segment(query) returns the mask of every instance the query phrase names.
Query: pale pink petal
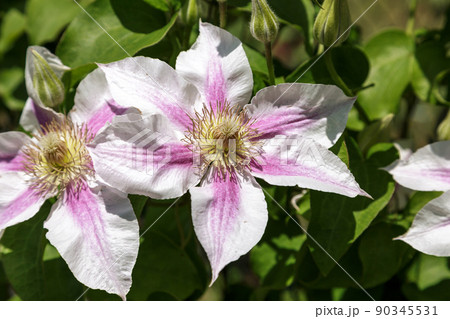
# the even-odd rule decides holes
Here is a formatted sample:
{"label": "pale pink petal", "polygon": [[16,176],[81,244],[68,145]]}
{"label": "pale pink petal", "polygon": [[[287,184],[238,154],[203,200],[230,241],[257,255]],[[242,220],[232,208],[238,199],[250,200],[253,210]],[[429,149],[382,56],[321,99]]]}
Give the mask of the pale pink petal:
{"label": "pale pink petal", "polygon": [[58,113],[49,108],[44,106],[40,106],[36,103],[30,98],[28,98],[25,105],[20,118],[20,125],[27,131],[34,133],[39,131],[42,127],[47,125],[53,121],[60,121],[63,119],[63,115],[60,113]]}
{"label": "pale pink petal", "polygon": [[4,133],[0,133],[0,175],[4,172],[11,171],[19,171],[23,170],[24,156],[21,149],[32,140],[25,134],[20,132],[6,132]]}
{"label": "pale pink petal", "polygon": [[89,148],[96,172],[106,183],[127,193],[145,195],[159,199],[179,197],[191,187],[199,182],[200,178],[199,172],[194,165],[194,155],[184,142],[180,142],[175,136],[175,131],[166,117],[156,114],[136,121],[121,121],[121,116],[104,130],[98,134]]}
{"label": "pale pink petal", "polygon": [[427,254],[439,256],[450,256],[450,192],[447,192],[439,197],[431,201],[422,208],[416,216],[411,227],[406,234],[397,238],[404,241],[417,250]]}
{"label": "pale pink petal", "polygon": [[117,294],[124,299],[130,288],[132,282],[131,275],[137,256],[139,244],[139,227],[131,205],[126,195],[105,186],[98,186],[90,189],[85,183],[79,190],[69,186],[55,204],[44,226],[49,231],[46,235],[50,242],[59,252],[76,278],[87,287],[94,289],[101,289],[113,294]]}
{"label": "pale pink petal", "polygon": [[44,202],[45,202],[46,198],[32,189],[26,180],[26,176],[23,172],[10,171],[12,172],[1,173],[0,176],[0,230],[1,230],[29,219],[37,213]]}
{"label": "pale pink petal", "polygon": [[212,268],[212,283],[216,280],[221,270],[228,264],[246,253],[258,243],[264,232],[267,223],[268,215],[267,206],[262,189],[250,175],[245,173],[245,177],[237,175],[230,180],[218,180],[206,181],[199,187],[190,188],[192,203],[192,215],[195,232],[201,244],[206,252]]}
{"label": "pale pink petal", "polygon": [[138,112],[134,109],[120,106],[119,104],[115,102],[111,94],[104,74],[102,70],[96,69],[88,75],[80,83],[77,89],[75,97],[75,104],[69,115],[72,121],[79,124],[86,124],[89,129],[90,133],[95,134],[108,123],[111,123],[115,116],[124,114],[129,111]]}
{"label": "pale pink petal", "polygon": [[300,135],[312,139],[328,148],[338,140],[346,126],[348,114],[356,98],[348,97],[337,87],[332,85],[308,84],[298,83],[292,84],[286,83],[275,86],[268,87],[259,91],[246,108],[249,117],[256,120],[253,127],[258,130],[261,139],[269,139],[279,135]]}
{"label": "pale pink petal", "polygon": [[156,113],[165,115],[179,130],[183,131],[192,126],[191,118],[193,109],[200,109],[202,105],[200,94],[193,84],[189,83],[167,64],[159,60],[145,57],[135,57],[125,59],[105,65],[99,63],[99,66],[105,73],[112,96],[117,103],[125,107],[135,107],[140,110],[143,114],[152,114]]}
{"label": "pale pink petal", "polygon": [[396,181],[403,186],[416,190],[425,191],[445,191],[450,190],[450,141],[444,141],[428,145],[420,149],[404,161],[398,160],[386,168],[393,176]]}
{"label": "pale pink petal", "polygon": [[191,83],[195,84],[201,93],[204,101],[209,105],[216,107],[217,103],[223,104],[225,100],[234,105],[244,106],[249,100],[251,96],[253,84],[252,72],[241,42],[235,37],[228,32],[220,28],[207,23],[200,23],[200,34],[192,48],[185,52],[180,53],[177,59],[176,68],[177,72],[187,79]]}
{"label": "pale pink petal", "polygon": [[347,167],[338,157],[321,145],[309,139],[305,139],[299,136],[286,137],[280,136],[265,142],[261,156],[255,159],[251,162],[252,174],[256,177],[261,178],[273,185],[288,186],[297,186],[326,192],[330,192],[352,197],[359,195],[368,196],[360,187]]}

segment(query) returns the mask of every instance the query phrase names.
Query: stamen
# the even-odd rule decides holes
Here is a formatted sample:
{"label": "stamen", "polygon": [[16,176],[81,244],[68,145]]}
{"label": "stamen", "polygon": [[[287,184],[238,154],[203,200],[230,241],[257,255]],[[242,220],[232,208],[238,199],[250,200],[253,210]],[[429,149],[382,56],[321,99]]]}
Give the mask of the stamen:
{"label": "stamen", "polygon": [[34,136],[34,140],[27,146],[24,152],[25,156],[24,165],[25,170],[30,178],[31,187],[40,193],[45,194],[57,195],[70,184],[75,190],[82,186],[86,180],[94,174],[92,162],[85,145],[92,141],[93,136],[85,126],[76,125],[67,119],[61,122],[53,121],[45,126],[41,127],[41,132]]}
{"label": "stamen", "polygon": [[261,135],[257,130],[252,127],[253,121],[249,119],[245,111],[237,106],[231,106],[228,102],[222,107],[217,106],[216,111],[211,107],[204,106],[201,113],[197,112],[191,117],[192,125],[192,129],[187,132],[184,140],[190,147],[193,152],[199,156],[200,160],[200,168],[204,173],[209,168],[213,169],[215,178],[218,177],[224,179],[231,178],[236,171],[241,172],[246,169],[251,170],[250,164],[251,160],[259,156],[261,152],[262,142],[258,141],[257,137]]}

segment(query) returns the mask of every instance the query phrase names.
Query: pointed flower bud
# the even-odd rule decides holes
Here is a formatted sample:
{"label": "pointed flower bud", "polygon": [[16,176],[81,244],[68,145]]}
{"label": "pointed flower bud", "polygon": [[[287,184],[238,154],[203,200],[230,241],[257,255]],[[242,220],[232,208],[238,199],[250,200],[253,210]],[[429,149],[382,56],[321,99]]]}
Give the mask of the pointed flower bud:
{"label": "pointed flower bud", "polygon": [[184,23],[189,26],[192,26],[198,22],[198,15],[199,17],[198,11],[198,7],[197,0],[189,0],[188,3],[187,1],[181,11],[181,18]]}
{"label": "pointed flower bud", "polygon": [[57,57],[44,47],[32,46],[27,51],[25,76],[26,80],[26,86],[29,96],[39,105],[53,108],[58,106],[63,102],[65,94],[64,86],[61,79],[65,71],[69,69],[68,67],[63,65],[59,58]]}
{"label": "pointed flower bud", "polygon": [[268,4],[266,0],[252,0],[252,12],[250,25],[250,29],[252,36],[259,41],[264,43],[268,43],[274,40],[278,34],[279,26],[278,18],[271,9]]}
{"label": "pointed flower bud", "polygon": [[450,111],[445,118],[440,124],[438,127],[437,131],[438,139],[439,140],[441,141],[450,140]]}
{"label": "pointed flower bud", "polygon": [[349,34],[350,33],[345,31],[350,27],[351,23],[349,8],[347,0],[325,0],[322,5],[322,7],[314,23],[314,34],[317,40],[322,44],[326,46],[331,46],[336,41],[335,45],[338,45],[343,42],[348,38]]}

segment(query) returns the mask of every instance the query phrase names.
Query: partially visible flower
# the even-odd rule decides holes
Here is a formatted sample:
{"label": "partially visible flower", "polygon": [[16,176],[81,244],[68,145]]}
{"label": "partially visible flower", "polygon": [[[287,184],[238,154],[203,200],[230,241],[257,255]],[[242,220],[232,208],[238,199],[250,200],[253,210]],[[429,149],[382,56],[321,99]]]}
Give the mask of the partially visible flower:
{"label": "partially visible flower", "polygon": [[29,95],[38,105],[51,108],[57,107],[64,101],[65,91],[62,81],[62,77],[65,71],[70,70],[67,66],[63,65],[59,58],[43,47],[37,46],[32,46],[27,49],[25,72],[26,87]]}
{"label": "partially visible flower", "polygon": [[252,11],[250,25],[250,31],[254,38],[261,42],[266,43],[272,42],[276,37],[278,33],[279,27],[279,22],[277,17],[271,9],[266,1],[267,0],[252,0]]}
{"label": "partially visible flower", "polygon": [[334,44],[336,46],[343,42],[348,38],[349,34],[347,30],[351,25],[351,21],[349,8],[347,0],[325,0],[322,5],[322,7],[315,21],[313,29],[316,39],[322,44],[328,47]]}
{"label": "partially visible flower", "polygon": [[417,214],[411,227],[407,233],[398,238],[406,242],[416,249],[427,254],[439,256],[450,256],[450,141],[444,141],[431,144],[420,149],[405,160],[398,160],[386,168],[393,176],[398,183],[413,190],[426,191],[444,191],[444,194],[426,204]]}
{"label": "partially visible flower", "polygon": [[133,110],[119,106],[112,98],[107,87],[104,75],[101,70],[95,70],[79,84],[75,98],[75,106],[67,117],[40,106],[32,99],[28,99],[21,119],[34,133],[32,138],[21,132],[0,133],[0,231],[33,217],[48,198],[58,197],[44,225],[48,231],[46,235],[51,244],[55,246],[77,279],[89,288],[100,289],[125,297],[131,286],[131,273],[137,256],[139,241],[138,223],[126,194],[102,183],[97,177],[92,163],[91,152],[86,146],[92,141],[100,129],[116,115],[124,114]]}
{"label": "partially visible flower", "polygon": [[[336,86],[301,84],[284,84],[263,89],[247,104],[252,93],[252,72],[240,41],[225,30],[201,22],[199,38],[190,50],[179,55],[175,70],[162,61],[144,57],[129,58],[99,67],[104,71],[114,99],[122,105],[138,105],[146,117],[135,121],[116,121],[94,139],[92,157],[96,171],[107,183],[125,192],[141,194],[160,199],[179,197],[189,190],[192,201],[192,216],[195,232],[211,263],[213,283],[225,266],[248,252],[262,237],[268,218],[267,206],[264,194],[254,177],[261,178],[274,185],[296,186],[337,193],[347,196],[368,195],[359,186],[345,164],[327,148],[335,143],[345,128],[347,115],[355,99],[348,97]],[[148,140],[143,134],[148,131]],[[135,143],[138,136],[140,143]]]}

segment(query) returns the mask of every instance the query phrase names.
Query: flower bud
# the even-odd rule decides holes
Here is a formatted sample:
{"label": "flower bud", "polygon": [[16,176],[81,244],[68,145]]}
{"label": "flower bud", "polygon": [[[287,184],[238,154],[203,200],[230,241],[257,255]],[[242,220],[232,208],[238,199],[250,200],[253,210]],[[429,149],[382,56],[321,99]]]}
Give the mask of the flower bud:
{"label": "flower bud", "polygon": [[332,45],[336,41],[335,45],[338,45],[346,40],[349,35],[349,31],[345,32],[351,26],[351,21],[348,3],[347,0],[325,0],[322,5],[322,7],[314,23],[314,34],[317,40],[322,44],[328,47]]}
{"label": "flower bud", "polygon": [[448,112],[446,117],[445,118],[440,124],[438,127],[437,131],[438,139],[439,140],[441,141],[450,140],[450,112]]}
{"label": "flower bud", "polygon": [[63,65],[59,59],[44,47],[32,46],[27,51],[25,76],[26,80],[26,86],[29,96],[37,103],[41,106],[52,107],[50,108],[56,107],[63,102],[65,94],[65,89],[61,79],[65,71],[69,69],[69,68]]}
{"label": "flower bud", "polygon": [[199,14],[198,13],[198,9],[197,0],[189,0],[188,3],[187,1],[181,11],[181,18],[184,23],[189,26],[192,26],[198,22],[198,18]]}
{"label": "flower bud", "polygon": [[276,37],[278,33],[279,28],[279,24],[278,19],[265,0],[252,0],[252,12],[250,26],[250,31],[254,38],[261,42],[266,43],[273,41]]}

